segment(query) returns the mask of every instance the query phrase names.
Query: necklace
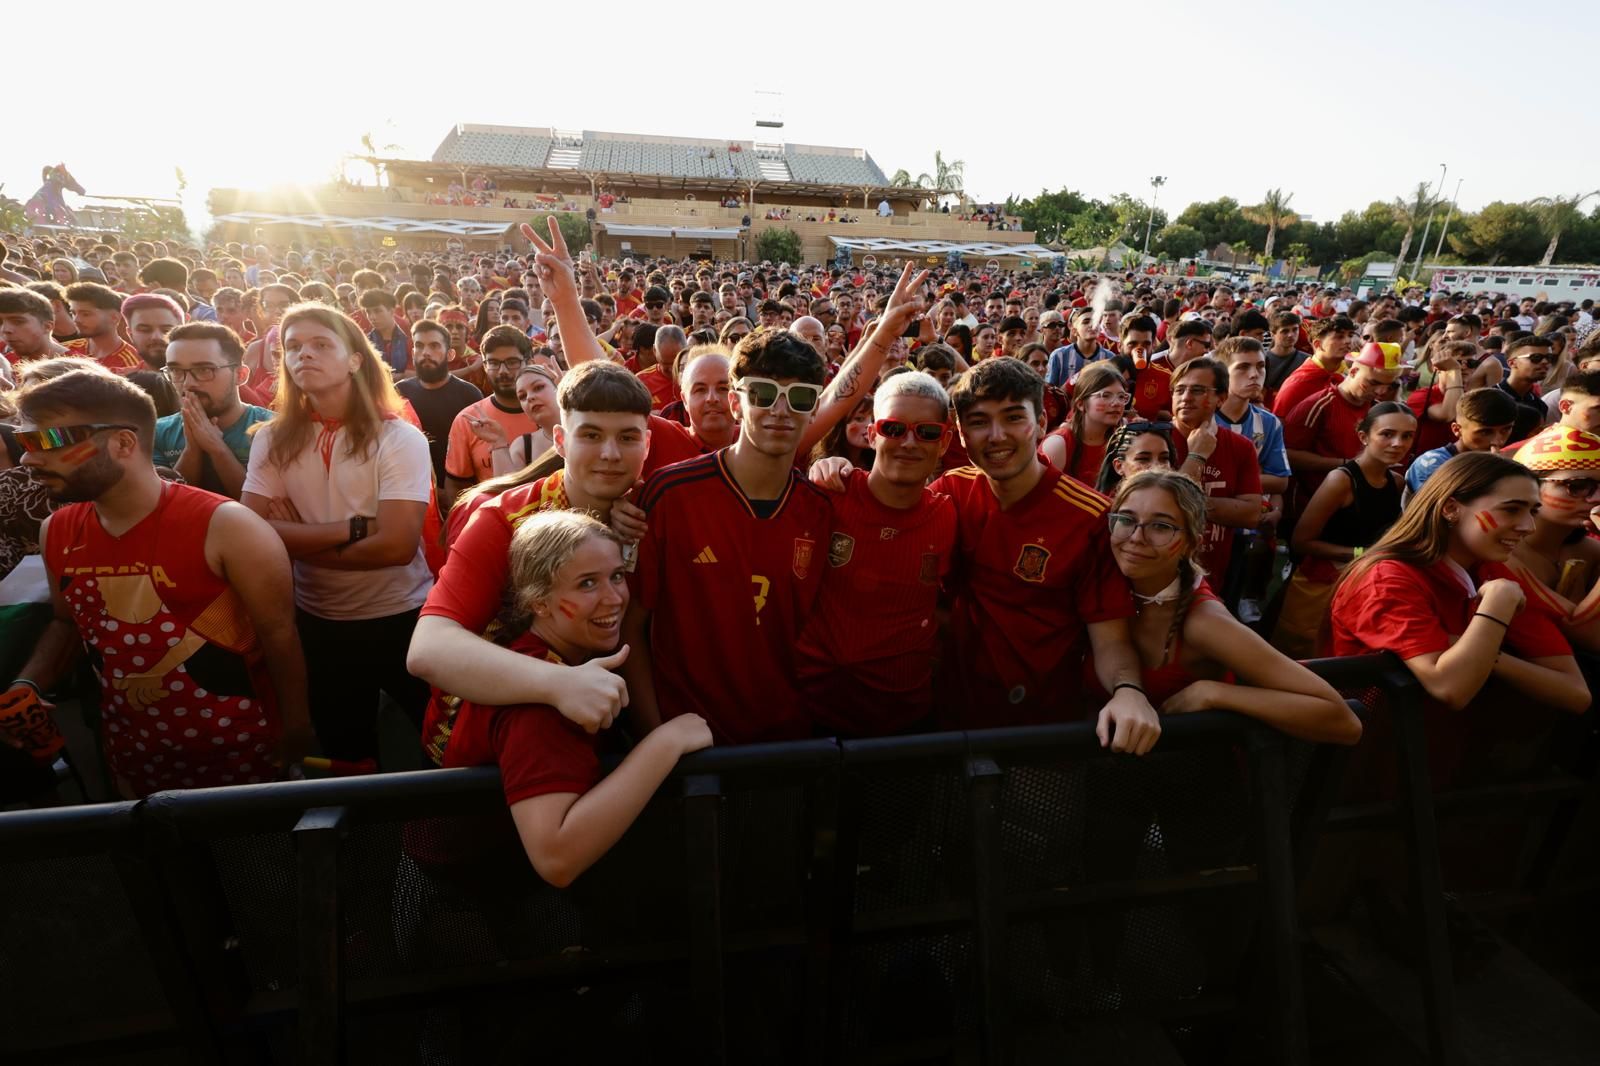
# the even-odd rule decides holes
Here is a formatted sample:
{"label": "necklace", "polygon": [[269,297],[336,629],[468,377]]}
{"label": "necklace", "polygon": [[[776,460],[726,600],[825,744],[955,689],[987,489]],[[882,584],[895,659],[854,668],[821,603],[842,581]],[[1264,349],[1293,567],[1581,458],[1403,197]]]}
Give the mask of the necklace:
{"label": "necklace", "polygon": [[1133,593],[1137,607],[1141,608],[1152,605],[1160,605],[1178,600],[1181,579],[1175,576],[1171,583],[1159,592],[1153,595],[1148,596],[1135,592]]}

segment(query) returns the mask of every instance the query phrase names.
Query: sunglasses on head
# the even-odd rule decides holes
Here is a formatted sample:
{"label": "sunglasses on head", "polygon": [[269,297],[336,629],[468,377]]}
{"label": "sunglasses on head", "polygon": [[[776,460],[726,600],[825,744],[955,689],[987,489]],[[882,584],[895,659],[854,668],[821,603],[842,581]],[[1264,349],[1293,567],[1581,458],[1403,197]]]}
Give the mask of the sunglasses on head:
{"label": "sunglasses on head", "polygon": [[83,424],[81,425],[52,427],[47,429],[25,430],[16,431],[14,435],[20,447],[27,452],[40,452],[54,450],[88,441],[98,432],[106,430],[124,430],[137,431],[137,427],[126,424]]}
{"label": "sunglasses on head", "polygon": [[786,399],[790,410],[797,413],[809,413],[817,407],[821,392],[821,386],[800,382],[792,382],[787,385],[781,385],[774,380],[762,378],[746,378],[737,385],[753,408],[773,408],[781,397]]}
{"label": "sunglasses on head", "polygon": [[890,418],[883,418],[873,423],[874,431],[880,436],[894,440],[903,439],[909,431],[919,441],[926,443],[934,443],[942,440],[949,428],[945,422],[928,421],[915,423],[908,423],[902,420]]}

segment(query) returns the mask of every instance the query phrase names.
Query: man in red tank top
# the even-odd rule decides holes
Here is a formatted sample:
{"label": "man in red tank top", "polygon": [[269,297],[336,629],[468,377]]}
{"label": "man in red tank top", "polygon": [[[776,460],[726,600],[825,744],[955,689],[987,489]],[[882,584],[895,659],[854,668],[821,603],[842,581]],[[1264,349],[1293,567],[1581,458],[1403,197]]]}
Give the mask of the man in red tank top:
{"label": "man in red tank top", "polygon": [[22,463],[61,506],[44,524],[39,535],[56,613],[8,694],[38,698],[65,675],[82,641],[101,681],[104,754],[121,793],[134,798],[169,789],[271,781],[286,763],[305,754],[311,740],[302,652],[294,623],[291,570],[286,552],[270,526],[237,503],[194,487],[162,482],[151,463],[155,410],[147,395],[130,382],[97,370],[82,370],[28,387],[20,394]]}

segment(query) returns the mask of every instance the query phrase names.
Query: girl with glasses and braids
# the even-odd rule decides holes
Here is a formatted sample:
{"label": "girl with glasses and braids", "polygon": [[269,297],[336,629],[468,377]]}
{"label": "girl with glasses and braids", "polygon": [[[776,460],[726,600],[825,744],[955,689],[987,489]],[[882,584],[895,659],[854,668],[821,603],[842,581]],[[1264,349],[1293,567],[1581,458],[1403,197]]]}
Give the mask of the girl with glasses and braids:
{"label": "girl with glasses and braids", "polygon": [[1192,479],[1171,470],[1152,470],[1136,474],[1120,483],[1107,516],[1113,557],[1133,590],[1136,611],[1130,631],[1141,661],[1141,681],[1152,705],[1164,714],[1211,710],[1230,710],[1256,718],[1290,735],[1313,741],[1352,744],[1360,737],[1361,723],[1328,683],[1276,650],[1231,615],[1208,586],[1199,560],[1207,525],[1205,492]]}

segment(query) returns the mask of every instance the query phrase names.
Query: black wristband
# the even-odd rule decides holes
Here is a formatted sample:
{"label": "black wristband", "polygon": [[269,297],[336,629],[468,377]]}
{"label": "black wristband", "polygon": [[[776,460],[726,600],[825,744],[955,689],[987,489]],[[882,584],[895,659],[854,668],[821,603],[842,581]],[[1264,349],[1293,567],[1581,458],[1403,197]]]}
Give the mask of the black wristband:
{"label": "black wristband", "polygon": [[1501,625],[1509,630],[1509,623],[1486,613],[1480,611],[1474,613],[1473,617],[1477,618],[1481,617]]}
{"label": "black wristband", "polygon": [[1115,696],[1116,692],[1124,688],[1130,688],[1138,692],[1142,695],[1148,695],[1139,683],[1127,681],[1114,684],[1111,695]]}

